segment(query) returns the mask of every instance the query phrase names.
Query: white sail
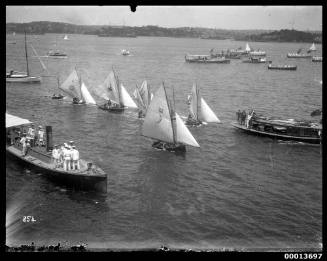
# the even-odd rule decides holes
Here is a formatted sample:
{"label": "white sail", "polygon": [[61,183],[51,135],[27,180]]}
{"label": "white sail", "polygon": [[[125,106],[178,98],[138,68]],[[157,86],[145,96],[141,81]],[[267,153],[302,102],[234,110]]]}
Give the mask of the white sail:
{"label": "white sail", "polygon": [[308,49],[311,51],[316,51],[317,50],[315,44],[313,43],[311,47]]}
{"label": "white sail", "polygon": [[162,141],[172,143],[174,142],[172,125],[169,108],[164,87],[165,86],[161,85],[156,92],[148,108],[142,127],[142,135],[148,137]]}
{"label": "white sail", "polygon": [[81,93],[83,97],[84,101],[85,99],[86,104],[96,104],[96,102],[93,97],[92,97],[85,84],[83,83],[85,82],[82,82],[81,87]]}
{"label": "white sail", "polygon": [[106,90],[107,94],[108,93],[110,100],[118,104],[120,104],[120,94],[118,86],[119,86],[119,82],[116,76],[113,71],[111,71],[105,81],[103,85]]}
{"label": "white sail", "polygon": [[83,98],[81,92],[81,86],[80,80],[75,69],[73,71],[63,83],[58,87],[62,90],[72,98],[78,98],[79,100],[83,100]]}
{"label": "white sail", "polygon": [[200,120],[208,123],[213,122],[220,123],[220,120],[218,118],[205,101],[201,96],[201,114],[199,116]]}
{"label": "white sail", "polygon": [[183,121],[177,113],[175,111],[176,119],[176,141],[181,143],[196,147],[200,147],[200,146],[192,135],[188,129],[185,125]]}
{"label": "white sail", "polygon": [[192,88],[191,95],[188,96],[189,108],[189,112],[193,119],[198,120],[198,90],[196,84],[194,83]]}
{"label": "white sail", "polygon": [[66,34],[64,37],[64,40],[68,40],[68,36]]}
{"label": "white sail", "polygon": [[251,49],[248,43],[246,43],[246,46],[245,51],[250,52],[251,50]]}
{"label": "white sail", "polygon": [[121,93],[120,91],[121,96],[120,99],[121,97],[121,102],[124,106],[132,108],[138,108],[137,106],[131,97],[128,93],[124,86],[121,84],[120,83],[120,87]]}

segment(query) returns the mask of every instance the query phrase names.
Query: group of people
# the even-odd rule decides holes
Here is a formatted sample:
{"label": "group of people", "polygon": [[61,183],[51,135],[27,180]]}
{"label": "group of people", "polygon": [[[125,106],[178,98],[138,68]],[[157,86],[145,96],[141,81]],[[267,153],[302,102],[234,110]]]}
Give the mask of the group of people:
{"label": "group of people", "polygon": [[79,156],[79,152],[76,148],[73,141],[70,141],[69,144],[65,143],[62,146],[54,145],[54,149],[52,151],[52,157],[55,168],[62,168],[66,171],[73,170],[79,170],[80,168]]}
{"label": "group of people", "polygon": [[[24,131],[21,138],[20,138],[20,142],[22,146],[22,152],[23,156],[27,155],[29,148],[32,147],[38,146],[43,147],[45,146],[45,140],[44,136],[45,134],[44,130],[42,126],[39,126],[37,132],[33,123],[28,129],[27,133]],[[20,137],[20,132],[18,130],[17,136]]]}
{"label": "group of people", "polygon": [[244,125],[248,128],[251,127],[251,121],[255,115],[255,114],[254,110],[249,111],[247,114],[245,110],[242,111],[242,113],[239,109],[236,113],[237,118],[238,122],[240,125]]}

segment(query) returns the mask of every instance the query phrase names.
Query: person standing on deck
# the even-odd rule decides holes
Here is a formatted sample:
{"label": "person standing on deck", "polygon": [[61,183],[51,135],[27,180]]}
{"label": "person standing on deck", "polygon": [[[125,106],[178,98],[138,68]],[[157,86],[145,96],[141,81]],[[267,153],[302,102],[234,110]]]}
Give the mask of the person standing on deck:
{"label": "person standing on deck", "polygon": [[22,155],[25,156],[26,154],[26,148],[27,150],[26,146],[27,140],[25,132],[24,134],[23,132],[23,136],[20,140],[21,145],[22,143]]}
{"label": "person standing on deck", "polygon": [[37,145],[40,146],[44,146],[44,131],[42,127],[43,126],[39,126],[38,134],[37,139]]}
{"label": "person standing on deck", "polygon": [[61,146],[59,152],[59,166],[63,168],[64,166],[64,153],[65,147],[63,146]]}
{"label": "person standing on deck", "polygon": [[67,171],[71,169],[70,166],[71,154],[70,149],[67,145],[67,147],[65,147],[64,154],[64,170]]}
{"label": "person standing on deck", "polygon": [[241,125],[244,125],[245,123],[246,113],[244,109],[241,115]]}
{"label": "person standing on deck", "polygon": [[[74,145],[74,141],[69,141],[68,147],[70,148],[70,153],[72,154],[72,149],[74,148],[72,148]],[[73,162],[72,155],[71,156],[70,165],[70,169],[73,169]]]}
{"label": "person standing on deck", "polygon": [[73,146],[72,149],[72,156],[73,164],[72,169],[78,170],[80,169],[79,156],[79,152],[76,148],[76,146]]}
{"label": "person standing on deck", "polygon": [[28,139],[30,140],[30,144],[33,148],[35,144],[35,131],[34,124],[32,124],[30,128],[28,130]]}
{"label": "person standing on deck", "polygon": [[53,162],[55,166],[56,169],[59,165],[59,159],[60,155],[59,153],[58,146],[56,145],[54,145],[54,149],[52,150],[52,154]]}
{"label": "person standing on deck", "polygon": [[241,111],[239,110],[236,112],[238,123],[241,124]]}

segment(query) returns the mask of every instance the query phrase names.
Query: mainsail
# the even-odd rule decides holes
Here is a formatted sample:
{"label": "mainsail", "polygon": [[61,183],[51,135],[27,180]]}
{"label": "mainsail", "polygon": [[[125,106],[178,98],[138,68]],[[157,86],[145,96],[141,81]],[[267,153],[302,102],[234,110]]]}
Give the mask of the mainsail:
{"label": "mainsail", "polygon": [[59,88],[62,90],[72,98],[78,98],[79,100],[83,100],[82,94],[81,91],[81,82],[79,78],[75,69],[73,71],[68,77],[62,84]]}
{"label": "mainsail", "polygon": [[134,92],[134,96],[136,99],[140,107],[145,110],[147,109],[152,98],[152,93],[150,93],[150,90],[147,84],[147,82],[148,81],[144,80],[141,86],[136,88]]}
{"label": "mainsail", "polygon": [[309,49],[308,52],[316,51],[317,50],[315,44],[313,43]]}
{"label": "mainsail", "polygon": [[119,83],[117,80],[118,80],[115,75],[113,71],[111,71],[104,82],[103,85],[104,86],[109,99],[114,102],[118,104],[121,104],[120,100],[120,96]]}
{"label": "mainsail", "polygon": [[82,80],[81,88],[81,92],[82,96],[85,101],[86,104],[96,104],[96,102],[88,90],[86,86]]}
{"label": "mainsail", "polygon": [[246,43],[246,46],[245,51],[250,52],[251,50],[251,49],[248,43]]}
{"label": "mainsail", "polygon": [[189,110],[191,115],[193,119],[200,121],[207,122],[214,122],[219,123],[220,121],[205,101],[200,95],[199,89],[198,89],[196,84],[193,84],[192,92],[189,99],[190,101],[190,105]]}
{"label": "mainsail", "polygon": [[121,102],[122,105],[128,107],[133,108],[137,108],[137,106],[133,100],[128,93],[124,86],[120,83]]}
{"label": "mainsail", "polygon": [[[179,115],[175,112],[170,110],[170,105],[169,107],[164,85],[162,84],[156,92],[153,98],[150,103],[143,123],[142,130],[142,135],[165,142],[172,143],[180,142],[181,143],[197,147],[199,147],[199,145],[194,138],[187,128],[184,124]],[[176,121],[173,127],[173,122],[172,117]],[[174,131],[173,128],[177,128]]]}

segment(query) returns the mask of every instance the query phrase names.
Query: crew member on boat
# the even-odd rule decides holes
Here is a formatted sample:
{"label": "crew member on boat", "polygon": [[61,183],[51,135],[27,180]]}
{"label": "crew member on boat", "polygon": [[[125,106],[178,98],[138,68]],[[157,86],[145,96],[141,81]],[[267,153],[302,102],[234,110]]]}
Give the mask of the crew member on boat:
{"label": "crew member on boat", "polygon": [[30,142],[30,144],[33,148],[35,144],[35,131],[36,133],[34,126],[34,124],[33,124],[29,127],[28,131],[28,135],[27,138]]}
{"label": "crew member on boat", "polygon": [[63,168],[64,164],[64,153],[65,147],[63,146],[61,146],[59,150],[59,167]]}
{"label": "crew member on boat", "polygon": [[44,143],[44,131],[42,126],[37,127],[39,128],[37,138],[37,144],[38,146],[42,146],[46,145]]}
{"label": "crew member on boat", "polygon": [[241,124],[241,111],[239,110],[236,112],[238,123]]}
{"label": "crew member on boat", "polygon": [[22,144],[22,155],[25,156],[27,152],[27,138],[25,133],[24,132],[22,136],[24,136],[20,139],[20,143]]}
{"label": "crew member on boat", "polygon": [[64,156],[63,154],[64,158],[64,170],[66,171],[70,170],[70,167],[71,163],[70,165],[71,158],[71,154],[69,146],[66,144],[65,143]]}
{"label": "crew member on boat", "polygon": [[76,148],[76,146],[72,146],[72,152],[71,150],[73,164],[72,167],[73,170],[78,170],[80,169],[79,156],[79,152]]}
{"label": "crew member on boat", "polygon": [[55,166],[55,168],[58,168],[59,167],[60,153],[59,148],[58,150],[58,145],[54,145],[54,149],[52,151],[52,156],[53,162]]}

